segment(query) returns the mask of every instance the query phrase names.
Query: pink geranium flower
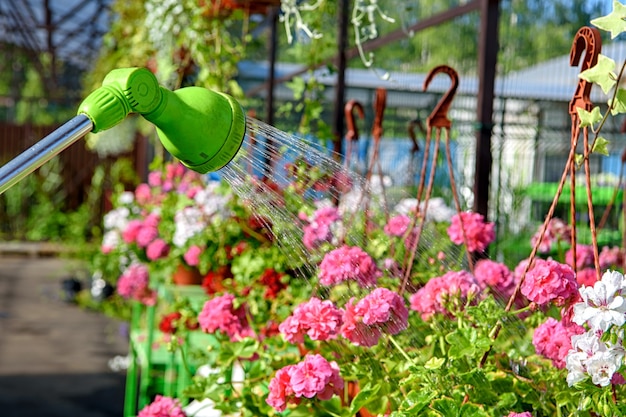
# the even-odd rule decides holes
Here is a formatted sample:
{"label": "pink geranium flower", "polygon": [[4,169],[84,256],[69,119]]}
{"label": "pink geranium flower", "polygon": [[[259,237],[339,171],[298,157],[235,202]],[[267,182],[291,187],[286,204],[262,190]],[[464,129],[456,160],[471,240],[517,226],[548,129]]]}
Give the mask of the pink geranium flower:
{"label": "pink geranium flower", "polygon": [[150,171],[148,175],[148,184],[153,187],[160,187],[162,183],[162,176],[160,171]]}
{"label": "pink geranium flower", "polygon": [[536,329],[533,335],[533,344],[537,353],[551,360],[554,366],[560,369],[565,368],[567,355],[570,349],[572,349],[571,336],[584,333],[586,329],[576,324],[571,322],[568,326],[550,317],[541,325]]}
{"label": "pink geranium flower", "polygon": [[307,249],[312,250],[318,247],[321,243],[330,241],[333,237],[331,228],[333,224],[341,219],[337,207],[324,207],[315,211],[308,225],[304,226],[303,243]]}
{"label": "pink geranium flower", "polygon": [[335,338],[338,333],[342,323],[342,311],[338,308],[329,300],[323,301],[313,296],[308,302],[300,304],[294,311],[279,327],[280,332],[282,333],[286,340],[292,343],[300,343],[304,341],[304,335],[306,334],[313,340],[319,340],[323,341]]}
{"label": "pink geranium flower", "polygon": [[294,391],[291,385],[291,381],[290,372],[295,365],[290,365],[278,370],[268,386],[269,392],[268,398],[266,400],[267,403],[278,411],[281,412],[285,410],[288,403],[295,404],[299,404],[301,398],[296,398]]}
{"label": "pink geranium flower", "polygon": [[495,224],[490,222],[485,222],[484,218],[481,214],[472,212],[463,212],[457,214],[452,217],[451,224],[448,228],[447,232],[452,242],[458,245],[465,243],[469,252],[483,252],[487,247],[495,238]]}
{"label": "pink geranium flower", "polygon": [[145,407],[138,413],[137,417],[187,417],[186,413],[183,410],[179,400],[164,396],[156,395],[153,402]]}
{"label": "pink geranium flower", "polygon": [[278,411],[284,411],[288,403],[297,404],[302,397],[309,398],[316,397],[321,400],[329,400],[334,395],[342,395],[344,382],[340,375],[338,366],[336,362],[329,362],[322,356],[318,354],[307,355],[303,361],[295,365],[289,365],[279,370],[269,384],[269,394],[266,402]]}
{"label": "pink geranium flower", "polygon": [[250,327],[246,317],[245,304],[235,308],[233,304],[235,297],[231,294],[223,294],[225,295],[215,297],[209,300],[204,304],[203,308],[198,317],[198,322],[202,330],[207,333],[213,333],[219,330],[228,336],[232,341],[236,341],[242,338],[255,335]]}
{"label": "pink geranium flower", "polygon": [[452,315],[448,308],[448,304],[452,299],[457,298],[460,305],[465,305],[469,298],[474,298],[479,294],[480,290],[478,283],[473,275],[466,271],[451,271],[442,276],[432,278],[420,289],[410,297],[410,303],[411,309],[420,313],[423,320],[427,320],[433,315],[438,313],[450,316]]}
{"label": "pink geranium flower", "polygon": [[157,238],[148,245],[146,249],[146,255],[149,260],[153,261],[164,257],[169,254],[169,247],[167,243],[163,239]]}
{"label": "pink geranium flower", "polygon": [[152,191],[149,185],[144,183],[141,183],[136,187],[135,192],[135,199],[139,205],[144,205],[149,203],[152,197]]}
{"label": "pink geranium flower", "polygon": [[122,232],[122,238],[125,243],[135,243],[138,234],[142,227],[142,220],[134,219],[129,221],[125,228]]}
{"label": "pink geranium flower", "polygon": [[383,274],[376,265],[372,257],[358,247],[353,247],[344,245],[327,253],[320,264],[319,269],[320,284],[329,285],[337,284],[343,281],[350,280],[356,281],[363,287],[375,285],[378,278]]}
{"label": "pink geranium flower", "polygon": [[153,241],[158,237],[158,232],[157,228],[152,226],[148,226],[144,223],[138,231],[136,237],[136,242],[139,247],[144,248],[146,247]]}
{"label": "pink geranium flower", "polygon": [[539,305],[544,305],[552,301],[559,306],[564,304],[566,300],[578,295],[578,287],[574,271],[570,266],[551,260],[536,259],[533,266],[528,272],[521,286],[521,293],[531,301]]}
{"label": "pink geranium flower", "polygon": [[497,295],[507,297],[511,295],[515,287],[515,280],[513,275],[506,265],[487,259],[482,259],[475,263],[474,272],[475,278],[482,288],[489,288]]}
{"label": "pink geranium flower", "polygon": [[577,244],[576,247],[576,262],[574,266],[573,252],[571,248],[566,252],[565,257],[566,264],[570,266],[576,270],[580,270],[585,268],[594,266],[594,255],[593,246],[589,245]]}
{"label": "pink geranium flower", "polygon": [[597,278],[596,272],[595,268],[585,268],[576,272],[576,278],[578,286],[593,286],[598,279]]}
{"label": "pink geranium flower", "polygon": [[391,236],[395,236],[399,237],[404,235],[408,229],[411,222],[410,217],[401,214],[390,218],[386,225],[384,227],[384,231],[387,235]]}
{"label": "pink geranium flower", "polygon": [[184,259],[186,263],[190,266],[198,266],[200,254],[202,253],[202,249],[200,246],[194,245],[187,249],[187,250],[183,256]]}
{"label": "pink geranium flower", "polygon": [[365,346],[373,346],[378,343],[379,338],[385,333],[393,335],[407,328],[408,322],[408,310],[402,298],[396,293],[385,288],[377,288],[355,305],[353,298],[347,303],[343,319],[342,335],[356,345]]}
{"label": "pink geranium flower", "polygon": [[[567,242],[571,240],[571,227],[562,220],[558,218],[552,218],[549,222],[538,248],[540,253],[549,253],[552,249],[553,244],[560,241]],[[543,226],[542,224],[531,239],[531,246],[534,247],[537,243],[540,237]]]}
{"label": "pink geranium flower", "polygon": [[604,246],[599,254],[599,261],[601,270],[621,268],[625,267],[624,266],[624,259],[625,255],[623,249],[619,247],[614,247]]}
{"label": "pink geranium flower", "polygon": [[134,299],[148,305],[153,305],[156,301],[156,293],[152,290],[149,289],[149,275],[147,267],[142,264],[136,263],[129,266],[123,273],[118,280],[117,285],[117,292],[123,297],[127,299]]}
{"label": "pink geranium flower", "polygon": [[517,413],[512,411],[505,417],[532,417],[532,415],[530,412],[526,411],[527,412]]}

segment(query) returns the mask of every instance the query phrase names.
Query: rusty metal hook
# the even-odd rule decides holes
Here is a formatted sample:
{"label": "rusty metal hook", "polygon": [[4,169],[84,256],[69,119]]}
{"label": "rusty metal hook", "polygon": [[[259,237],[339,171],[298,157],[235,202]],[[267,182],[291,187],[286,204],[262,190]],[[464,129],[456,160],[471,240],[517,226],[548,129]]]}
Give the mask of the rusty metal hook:
{"label": "rusty metal hook", "polygon": [[[574,38],[570,53],[570,65],[575,67],[579,65],[583,52],[585,53],[580,72],[582,72],[596,65],[601,49],[601,38],[599,30],[595,28],[585,26],[579,29]],[[570,114],[577,117],[577,113],[576,108],[580,107],[588,111],[592,110],[592,104],[589,97],[592,85],[592,83],[579,78],[575,92],[569,106],[569,110]]]}
{"label": "rusty metal hook", "polygon": [[446,73],[451,79],[451,85],[438,102],[431,114],[427,118],[427,127],[450,128],[452,122],[448,119],[447,114],[457,89],[458,85],[458,73],[452,68],[446,65],[440,65],[431,70],[424,81],[423,87],[423,91],[426,91],[433,78],[439,73]]}
{"label": "rusty metal hook", "polygon": [[420,119],[418,118],[410,121],[407,126],[407,131],[408,135],[412,142],[412,148],[410,152],[415,153],[419,152],[420,148],[415,131],[416,126],[424,136],[426,132]]}
{"label": "rusty metal hook", "polygon": [[344,112],[347,124],[347,128],[346,139],[350,141],[354,140],[358,140],[359,136],[358,129],[355,120],[354,110],[356,109],[358,113],[360,120],[365,118],[364,110],[361,103],[351,98],[346,104],[344,108]]}
{"label": "rusty metal hook", "polygon": [[382,88],[377,88],[376,93],[374,104],[375,116],[372,131],[373,140],[377,142],[381,139],[383,131],[382,126],[384,113],[386,106],[386,101],[387,93],[386,89]]}

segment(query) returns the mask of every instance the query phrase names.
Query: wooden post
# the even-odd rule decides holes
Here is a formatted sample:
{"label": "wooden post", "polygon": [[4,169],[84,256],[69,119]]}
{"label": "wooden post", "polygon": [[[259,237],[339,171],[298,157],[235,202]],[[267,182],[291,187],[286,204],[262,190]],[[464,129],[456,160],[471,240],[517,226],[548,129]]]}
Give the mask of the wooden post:
{"label": "wooden post", "polygon": [[477,103],[476,148],[475,174],[474,181],[474,201],[473,210],[487,218],[489,205],[490,176],[492,167],[491,138],[493,127],[493,112],[494,90],[498,48],[499,0],[481,0],[480,10],[481,16],[481,25],[479,37],[479,59],[478,63],[479,85]]}
{"label": "wooden post", "polygon": [[346,52],[347,48],[347,30],[349,22],[349,0],[339,0],[338,5],[338,34],[337,75],[337,82],[335,88],[335,98],[333,120],[334,151],[341,155],[342,149],[342,144],[344,125],[345,82],[345,74],[347,62]]}

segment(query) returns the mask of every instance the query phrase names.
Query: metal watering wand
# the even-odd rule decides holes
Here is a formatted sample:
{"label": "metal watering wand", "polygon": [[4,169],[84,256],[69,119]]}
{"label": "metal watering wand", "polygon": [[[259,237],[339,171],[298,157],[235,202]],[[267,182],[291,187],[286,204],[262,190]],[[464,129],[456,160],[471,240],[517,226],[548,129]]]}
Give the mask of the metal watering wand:
{"label": "metal watering wand", "polygon": [[99,132],[115,126],[131,113],[138,113],[156,126],[158,136],[166,150],[181,161],[186,167],[203,174],[220,169],[233,159],[239,150],[244,139],[246,124],[243,109],[237,101],[228,95],[200,87],[187,87],[172,91],[160,86],[155,76],[147,68],[125,68],[111,71],[104,79],[101,87],[92,92],[80,105],[76,116],[0,168],[0,194],[31,173],[89,132]]}

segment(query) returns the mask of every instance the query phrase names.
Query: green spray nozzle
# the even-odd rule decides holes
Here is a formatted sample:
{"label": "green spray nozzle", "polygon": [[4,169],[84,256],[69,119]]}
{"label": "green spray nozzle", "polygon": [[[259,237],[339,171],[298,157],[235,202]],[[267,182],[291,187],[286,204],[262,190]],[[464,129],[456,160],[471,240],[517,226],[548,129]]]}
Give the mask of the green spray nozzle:
{"label": "green spray nozzle", "polygon": [[104,79],[101,87],[92,92],[80,105],[77,113],[87,115],[94,125],[93,132],[105,130],[119,123],[130,113],[138,113],[156,126],[159,138],[166,149],[186,166],[198,172],[203,173],[218,170],[234,158],[242,143],[245,133],[245,118],[243,110],[237,101],[228,95],[200,87],[187,87],[172,91],[160,86],[155,76],[147,68],[126,68],[111,71]]}

